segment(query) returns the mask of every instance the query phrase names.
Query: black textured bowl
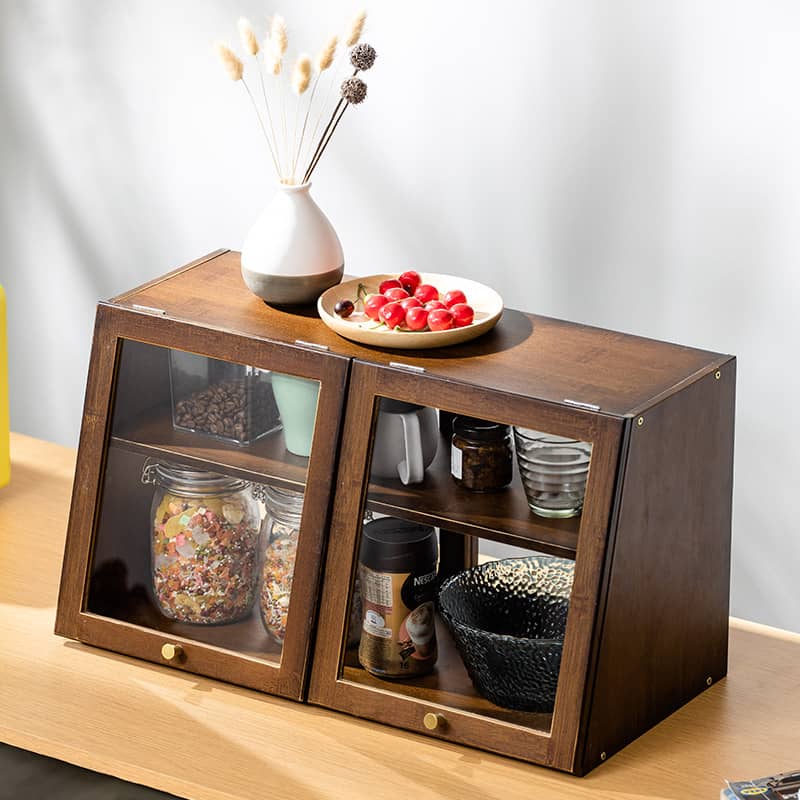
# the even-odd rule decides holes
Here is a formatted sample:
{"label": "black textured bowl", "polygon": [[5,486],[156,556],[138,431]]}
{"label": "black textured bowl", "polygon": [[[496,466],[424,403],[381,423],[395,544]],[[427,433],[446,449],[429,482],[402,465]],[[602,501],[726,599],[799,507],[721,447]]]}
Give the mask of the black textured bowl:
{"label": "black textured bowl", "polygon": [[518,710],[551,712],[554,704],[575,562],[554,557],[532,556],[490,562],[454,575],[443,584],[438,595],[439,610],[455,640],[458,650],[477,691],[498,706]]}

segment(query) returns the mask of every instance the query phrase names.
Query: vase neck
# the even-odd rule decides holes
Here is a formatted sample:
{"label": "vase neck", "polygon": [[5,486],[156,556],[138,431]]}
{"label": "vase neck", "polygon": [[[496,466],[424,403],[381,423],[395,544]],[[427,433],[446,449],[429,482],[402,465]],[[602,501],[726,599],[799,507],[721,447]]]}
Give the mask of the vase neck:
{"label": "vase neck", "polygon": [[277,186],[277,190],[282,193],[287,195],[308,194],[311,187],[311,182],[305,182],[307,183],[293,185],[278,183]]}

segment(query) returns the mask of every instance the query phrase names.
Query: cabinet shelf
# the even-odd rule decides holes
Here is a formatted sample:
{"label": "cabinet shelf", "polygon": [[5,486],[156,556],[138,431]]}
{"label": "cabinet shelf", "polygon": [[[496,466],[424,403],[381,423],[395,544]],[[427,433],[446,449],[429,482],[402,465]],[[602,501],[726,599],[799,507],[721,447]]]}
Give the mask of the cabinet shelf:
{"label": "cabinet shelf", "polygon": [[306,482],[308,459],[289,453],[285,448],[283,432],[279,430],[262,437],[253,443],[241,448],[201,433],[175,430],[171,421],[171,412],[169,408],[160,408],[157,412],[148,414],[114,432],[111,438],[111,444],[139,453],[152,456],[169,455],[204,468],[213,467],[224,473],[261,483],[266,479],[290,489],[304,488]]}
{"label": "cabinet shelf", "polygon": [[260,620],[257,611],[253,610],[245,619],[231,624],[203,626],[183,623],[170,619],[159,612],[146,592],[140,587],[129,592],[123,605],[114,607],[90,606],[91,613],[115,619],[147,629],[160,632],[171,638],[177,637],[194,642],[200,642],[235,653],[239,656],[254,658],[279,666],[281,658],[281,648],[269,637]]}
{"label": "cabinet shelf", "polygon": [[504,490],[488,493],[473,492],[459,487],[450,476],[450,449],[447,440],[442,437],[434,460],[426,472],[423,483],[405,486],[398,480],[372,480],[369,485],[366,506],[371,511],[440,527],[458,533],[490,539],[525,548],[531,548],[554,555],[574,559],[577,547],[580,517],[559,520],[536,517],[529,508],[516,465],[512,484]]}
{"label": "cabinet shelf", "polygon": [[357,647],[346,650],[342,679],[347,682],[393,694],[414,698],[423,702],[489,717],[515,725],[519,725],[545,735],[549,735],[553,714],[521,711],[499,707],[480,695],[474,687],[448,630],[437,616],[436,624],[438,655],[435,670],[428,675],[404,680],[385,680],[371,674],[359,665]]}

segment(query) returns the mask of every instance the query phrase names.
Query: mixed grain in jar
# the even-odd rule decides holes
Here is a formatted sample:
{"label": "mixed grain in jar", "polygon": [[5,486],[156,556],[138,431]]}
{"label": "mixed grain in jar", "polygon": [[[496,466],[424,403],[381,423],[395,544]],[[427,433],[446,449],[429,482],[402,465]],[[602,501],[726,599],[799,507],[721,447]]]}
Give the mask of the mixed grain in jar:
{"label": "mixed grain in jar", "polygon": [[270,637],[278,644],[282,645],[286,635],[290,601],[304,497],[303,493],[265,485],[262,494],[267,513],[264,520],[262,541],[264,549],[259,605],[262,622]]}
{"label": "mixed grain in jar", "polygon": [[142,482],[155,484],[151,513],[151,550],[152,592],[159,611],[175,621],[205,625],[231,623],[242,619],[251,611],[257,591],[260,530],[260,512],[246,481],[212,472],[200,471],[182,465],[150,462],[144,467]]}

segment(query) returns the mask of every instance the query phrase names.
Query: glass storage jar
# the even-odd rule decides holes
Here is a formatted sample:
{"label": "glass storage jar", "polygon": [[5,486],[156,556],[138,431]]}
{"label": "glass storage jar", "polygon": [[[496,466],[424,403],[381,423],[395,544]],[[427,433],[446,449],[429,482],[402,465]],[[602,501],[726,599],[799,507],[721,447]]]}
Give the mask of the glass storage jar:
{"label": "glass storage jar", "polygon": [[172,401],[173,427],[179,430],[205,434],[238,445],[247,445],[282,426],[272,387],[272,373],[249,366],[220,360],[183,351],[170,350],[170,381]]}
{"label": "glass storage jar", "polygon": [[262,541],[264,549],[259,609],[264,627],[274,641],[281,645],[285,639],[293,577],[304,499],[304,493],[265,485],[261,494],[267,511],[262,530]]}
{"label": "glass storage jar", "polygon": [[209,625],[231,623],[243,618],[252,610],[257,587],[260,526],[260,512],[247,481],[172,463],[147,461],[141,481],[155,484],[151,513],[151,560],[153,596],[158,608],[165,616],[180,622]]}
{"label": "glass storage jar", "polygon": [[466,489],[476,492],[488,492],[502,489],[511,482],[513,473],[513,454],[510,427],[494,422],[463,416],[456,416],[452,422],[453,430],[451,445],[451,473],[456,483]]}

